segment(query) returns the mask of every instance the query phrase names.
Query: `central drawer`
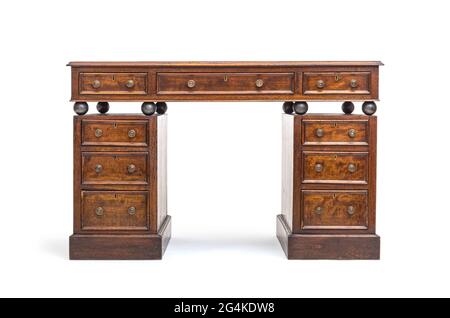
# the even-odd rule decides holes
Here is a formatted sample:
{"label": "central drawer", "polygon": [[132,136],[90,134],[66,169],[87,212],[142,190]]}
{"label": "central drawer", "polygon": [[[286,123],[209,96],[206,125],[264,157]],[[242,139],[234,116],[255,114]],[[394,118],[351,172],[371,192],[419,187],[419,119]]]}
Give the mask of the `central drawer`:
{"label": "central drawer", "polygon": [[294,73],[157,73],[157,94],[166,95],[174,94],[185,95],[208,94],[293,94],[294,80]]}
{"label": "central drawer", "polygon": [[150,228],[149,223],[149,218],[147,213],[148,197],[148,192],[144,191],[82,191],[81,196],[82,203],[81,208],[82,209],[81,218],[82,230],[147,230]]}
{"label": "central drawer", "polygon": [[352,184],[367,184],[368,180],[368,152],[323,152],[303,151],[303,183],[326,183],[343,184],[347,183]]}
{"label": "central drawer", "polygon": [[148,183],[147,171],[148,163],[148,153],[144,152],[121,153],[93,152],[82,152],[82,184],[118,184],[147,185]]}

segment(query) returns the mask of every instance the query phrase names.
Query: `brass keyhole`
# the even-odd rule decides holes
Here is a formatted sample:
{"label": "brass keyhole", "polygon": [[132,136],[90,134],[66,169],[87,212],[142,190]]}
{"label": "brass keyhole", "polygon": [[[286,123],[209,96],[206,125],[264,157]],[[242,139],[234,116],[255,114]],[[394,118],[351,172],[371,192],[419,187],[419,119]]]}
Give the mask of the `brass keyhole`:
{"label": "brass keyhole", "polygon": [[117,128],[117,123],[114,122],[113,124],[113,128]]}
{"label": "brass keyhole", "polygon": [[335,80],[337,83],[340,79],[339,75],[337,73],[335,76]]}
{"label": "brass keyhole", "polygon": [[228,78],[226,74],[224,77],[224,82],[227,82],[228,80]]}

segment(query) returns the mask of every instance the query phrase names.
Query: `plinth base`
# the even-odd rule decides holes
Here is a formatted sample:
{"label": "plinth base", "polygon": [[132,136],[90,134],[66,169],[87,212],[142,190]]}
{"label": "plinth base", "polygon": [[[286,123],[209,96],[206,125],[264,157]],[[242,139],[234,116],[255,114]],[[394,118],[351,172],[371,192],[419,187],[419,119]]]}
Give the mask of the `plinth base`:
{"label": "plinth base", "polygon": [[70,237],[70,260],[138,260],[161,259],[169,242],[171,234],[171,217],[167,216],[164,222],[161,226],[158,234],[111,235],[91,234],[75,234]]}
{"label": "plinth base", "polygon": [[283,215],[277,215],[277,236],[284,251],[288,259],[380,259],[380,236],[373,234],[340,235],[336,234],[318,234],[314,235],[308,234],[293,234],[284,219]]}

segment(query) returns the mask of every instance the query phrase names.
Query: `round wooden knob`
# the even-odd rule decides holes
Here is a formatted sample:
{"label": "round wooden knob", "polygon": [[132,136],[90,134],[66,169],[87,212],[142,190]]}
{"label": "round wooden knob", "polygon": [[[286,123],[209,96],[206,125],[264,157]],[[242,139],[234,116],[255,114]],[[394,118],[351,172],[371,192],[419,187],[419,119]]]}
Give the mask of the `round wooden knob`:
{"label": "round wooden knob", "polygon": [[323,210],[323,207],[319,206],[315,208],[314,212],[319,215],[322,214]]}
{"label": "round wooden knob", "polygon": [[126,83],[126,87],[129,88],[133,88],[135,84],[133,80],[128,80]]}
{"label": "round wooden knob", "polygon": [[103,135],[103,131],[100,129],[96,129],[94,133],[95,135],[95,137],[99,138]]}
{"label": "round wooden knob", "polygon": [[318,80],[316,83],[317,88],[322,89],[325,87],[325,82],[322,80]]}
{"label": "round wooden knob", "polygon": [[98,216],[102,216],[104,213],[104,209],[101,207],[97,207],[95,211],[96,215]]}
{"label": "round wooden knob", "polygon": [[136,130],[132,129],[131,128],[128,132],[128,136],[129,138],[133,138],[136,137]]}
{"label": "round wooden knob", "polygon": [[316,164],[315,165],[315,171],[319,173],[323,171],[323,165],[319,163],[318,163]]}
{"label": "round wooden knob", "polygon": [[188,80],[187,82],[187,86],[190,88],[194,88],[196,84],[195,80]]}
{"label": "round wooden knob", "polygon": [[92,87],[95,89],[96,89],[100,88],[101,84],[102,83],[98,80],[94,80],[92,83]]}
{"label": "round wooden knob", "polygon": [[348,171],[352,173],[356,171],[356,165],[351,163],[348,165]]}
{"label": "round wooden knob", "polygon": [[97,164],[95,167],[95,171],[98,175],[98,173],[102,172],[103,167],[101,166],[103,165]]}
{"label": "round wooden knob", "polygon": [[132,207],[129,207],[128,210],[128,214],[131,215],[135,215],[136,213],[136,209],[133,205]]}
{"label": "round wooden knob", "polygon": [[363,110],[364,114],[369,115],[369,116],[374,114],[375,113],[377,109],[377,105],[372,101],[365,101],[362,106],[362,112]]}
{"label": "round wooden knob", "polygon": [[352,206],[348,206],[347,211],[347,212],[349,215],[353,215],[355,212],[355,208]]}
{"label": "round wooden knob", "polygon": [[261,79],[257,79],[255,83],[256,87],[259,88],[263,87],[264,83],[265,82]]}
{"label": "round wooden knob", "polygon": [[98,102],[96,106],[98,112],[103,114],[108,112],[110,107],[108,102]]}
{"label": "round wooden knob", "polygon": [[136,170],[136,166],[133,164],[129,164],[131,165],[128,165],[127,169],[130,174],[135,172]]}
{"label": "round wooden knob", "polygon": [[358,85],[357,80],[353,79],[350,81],[350,87],[353,88],[357,88]]}
{"label": "round wooden knob", "polygon": [[348,132],[348,136],[351,138],[355,138],[356,136],[356,130],[352,128],[353,129],[349,129]]}
{"label": "round wooden knob", "polygon": [[308,111],[308,106],[307,102],[303,102],[304,101],[300,102],[295,102],[293,106],[293,108],[296,114],[303,115]]}
{"label": "round wooden knob", "polygon": [[157,108],[156,104],[153,102],[144,102],[141,107],[142,112],[146,115],[149,116],[154,114]]}
{"label": "round wooden knob", "polygon": [[324,136],[324,130],[321,128],[317,128],[315,132],[316,136],[320,138]]}

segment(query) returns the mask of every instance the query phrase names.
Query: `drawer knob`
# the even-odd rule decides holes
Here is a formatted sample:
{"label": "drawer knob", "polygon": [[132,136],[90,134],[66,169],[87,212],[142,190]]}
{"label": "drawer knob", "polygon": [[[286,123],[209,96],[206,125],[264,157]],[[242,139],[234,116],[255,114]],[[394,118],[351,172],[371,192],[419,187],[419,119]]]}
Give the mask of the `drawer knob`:
{"label": "drawer knob", "polygon": [[323,137],[324,133],[324,130],[321,128],[317,128],[315,132],[316,136],[320,138]]}
{"label": "drawer knob", "polygon": [[347,211],[347,212],[349,215],[353,215],[355,212],[355,208],[352,206],[348,206]]}
{"label": "drawer knob", "polygon": [[133,164],[129,164],[131,165],[128,165],[127,169],[130,174],[135,172],[136,170],[136,166]]}
{"label": "drawer knob", "polygon": [[316,83],[317,88],[322,89],[325,87],[325,82],[322,80],[318,80]]}
{"label": "drawer knob", "polygon": [[96,89],[100,88],[101,84],[102,83],[98,80],[94,80],[92,83],[92,87],[95,89]]}
{"label": "drawer knob", "polygon": [[133,80],[128,80],[126,83],[126,87],[131,89],[132,88],[133,88],[135,84]]}
{"label": "drawer knob", "polygon": [[356,165],[351,163],[348,165],[348,171],[352,173],[356,171]]}
{"label": "drawer knob", "polygon": [[135,215],[136,213],[136,208],[132,206],[133,207],[129,207],[128,210],[128,214],[131,215]]}
{"label": "drawer knob", "polygon": [[98,216],[102,216],[104,213],[104,209],[101,207],[97,207],[95,211],[96,215]]}
{"label": "drawer knob", "polygon": [[319,206],[317,207],[316,207],[314,211],[315,211],[315,213],[319,215],[322,214],[323,210],[323,207]]}
{"label": "drawer knob", "polygon": [[319,163],[318,163],[316,164],[315,165],[315,171],[319,173],[323,171],[323,165]]}
{"label": "drawer knob", "polygon": [[95,172],[97,173],[101,173],[103,168],[102,165],[98,164],[95,166]]}
{"label": "drawer knob", "polygon": [[357,88],[358,85],[357,80],[353,79],[350,81],[350,87],[353,88]]}
{"label": "drawer knob", "polygon": [[103,135],[103,131],[100,129],[96,129],[95,132],[95,137],[99,138]]}
{"label": "drawer knob", "polygon": [[190,88],[194,88],[196,84],[195,80],[188,80],[187,82],[187,86]]}
{"label": "drawer knob", "polygon": [[349,129],[348,134],[349,137],[352,138],[356,137],[356,130],[354,129]]}
{"label": "drawer knob", "polygon": [[130,138],[134,138],[136,135],[136,131],[133,129],[132,129],[128,131],[128,137]]}
{"label": "drawer knob", "polygon": [[260,88],[264,85],[264,81],[261,79],[257,79],[255,83],[256,87]]}

